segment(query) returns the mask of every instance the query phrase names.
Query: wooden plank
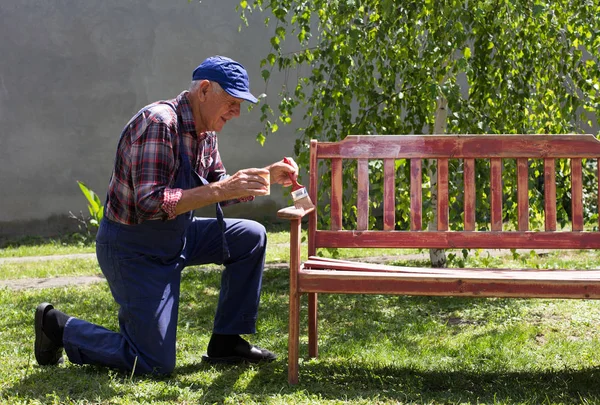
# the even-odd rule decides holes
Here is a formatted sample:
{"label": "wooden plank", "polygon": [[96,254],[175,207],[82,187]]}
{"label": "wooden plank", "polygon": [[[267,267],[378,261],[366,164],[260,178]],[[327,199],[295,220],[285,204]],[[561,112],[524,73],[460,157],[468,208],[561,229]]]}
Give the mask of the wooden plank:
{"label": "wooden plank", "polygon": [[529,209],[528,186],[528,159],[524,158],[519,158],[517,161],[517,199],[518,221],[518,231],[527,231],[528,229],[529,214],[528,207]]}
{"label": "wooden plank", "polygon": [[339,247],[408,248],[437,248],[442,249],[455,248],[540,249],[600,249],[600,232],[521,232],[517,231],[489,232],[465,232],[425,231],[421,232],[403,231],[386,232],[380,231],[367,231],[363,232],[353,231],[317,231],[315,235],[317,247]]}
{"label": "wooden plank", "polygon": [[358,184],[357,189],[357,230],[367,230],[369,221],[369,176],[368,159],[358,159],[358,176],[357,180]]}
{"label": "wooden plank", "polygon": [[342,142],[324,142],[319,145],[319,158],[359,158],[382,159],[388,158],[403,159],[419,158],[426,159],[449,158],[560,158],[595,158],[600,155],[600,143],[592,134],[580,135],[509,135],[355,135],[346,137]]}
{"label": "wooden plank", "polygon": [[502,163],[502,159],[498,158],[492,158],[490,162],[490,170],[491,174],[490,183],[491,205],[491,231],[502,231]]}
{"label": "wooden plank", "polygon": [[410,171],[410,229],[413,231],[418,231],[422,230],[422,159],[411,159],[410,162],[411,167]]}
{"label": "wooden plank", "polygon": [[300,274],[305,274],[309,271],[322,271],[333,274],[338,270],[345,273],[356,272],[372,273],[376,272],[393,274],[402,274],[423,277],[437,276],[444,278],[494,280],[533,281],[557,281],[561,280],[565,282],[576,281],[589,281],[600,282],[600,270],[550,270],[528,269],[502,269],[472,268],[450,268],[408,267],[381,265],[369,263],[343,262],[332,262],[315,260],[310,262],[310,268],[305,263]]}
{"label": "wooden plank", "polygon": [[437,159],[437,193],[438,191],[437,200],[437,230],[443,231],[444,230],[448,230],[448,218],[449,214],[448,197],[448,159]]}
{"label": "wooden plank", "polygon": [[384,207],[384,216],[383,218],[385,231],[390,231],[395,229],[395,159],[384,159],[384,199],[383,203]]}
{"label": "wooden plank", "polygon": [[475,159],[464,159],[463,164],[464,195],[464,231],[474,231],[476,227],[476,196],[475,173]]}
{"label": "wooden plank", "polygon": [[330,230],[341,230],[342,228],[343,191],[342,180],[342,159],[331,159],[331,166],[332,172],[331,177],[331,201],[330,205],[331,209],[331,223]]}
{"label": "wooden plank", "polygon": [[545,222],[545,231],[556,231],[556,192],[555,169],[555,159],[544,159],[544,188]]}
{"label": "wooden plank", "polygon": [[330,271],[334,270],[349,271],[380,272],[402,273],[425,274],[438,274],[446,276],[477,278],[484,278],[519,279],[534,280],[538,279],[549,280],[563,280],[567,281],[576,280],[600,280],[600,271],[596,270],[543,270],[526,268],[522,269],[472,268],[447,268],[415,267],[384,265],[380,264],[327,259],[317,257],[308,260],[303,263],[303,270],[325,270]]}
{"label": "wooden plank", "polygon": [[[313,139],[310,143],[310,164],[309,172],[310,176],[309,187],[309,195],[313,204],[317,205],[318,199],[317,197],[318,193],[318,162],[317,158],[318,150],[318,141]],[[316,254],[315,239],[315,234],[317,226],[317,208],[309,215],[308,238],[308,254],[312,255]]]}
{"label": "wooden plank", "polygon": [[490,277],[446,276],[438,274],[379,273],[310,270],[303,270],[300,275],[300,291],[305,292],[379,294],[392,294],[438,296],[500,297],[600,299],[600,279],[588,280],[571,280],[567,281],[559,279],[505,279],[491,275]]}
{"label": "wooden plank", "polygon": [[294,206],[290,206],[280,209],[277,213],[277,217],[282,219],[286,219],[290,220],[295,219],[299,219],[310,213],[314,210],[314,207],[306,210],[302,208],[297,208]]}
{"label": "wooden plank", "polygon": [[572,187],[571,191],[572,201],[572,231],[583,231],[583,221],[582,188],[583,181],[582,174],[582,159],[571,159],[571,183]]}

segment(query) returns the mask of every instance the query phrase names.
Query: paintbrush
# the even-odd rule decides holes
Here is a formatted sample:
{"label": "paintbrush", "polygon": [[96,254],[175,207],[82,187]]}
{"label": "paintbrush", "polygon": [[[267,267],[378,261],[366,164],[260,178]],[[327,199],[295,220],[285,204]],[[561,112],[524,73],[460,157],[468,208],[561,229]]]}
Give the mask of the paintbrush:
{"label": "paintbrush", "polygon": [[[298,209],[308,210],[314,208],[314,205],[311,200],[305,187],[299,184],[296,179],[293,178],[292,174],[288,172],[288,175],[293,184],[292,189],[291,195],[294,203],[294,206]],[[283,161],[287,164],[292,165],[288,159],[284,157]]]}

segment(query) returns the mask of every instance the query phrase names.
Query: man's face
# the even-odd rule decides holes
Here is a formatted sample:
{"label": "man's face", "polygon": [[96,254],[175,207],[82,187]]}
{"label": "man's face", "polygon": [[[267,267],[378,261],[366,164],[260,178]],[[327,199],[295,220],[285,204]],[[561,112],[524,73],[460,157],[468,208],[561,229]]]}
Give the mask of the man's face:
{"label": "man's face", "polygon": [[233,97],[223,90],[217,93],[213,89],[213,84],[209,82],[208,87],[203,89],[203,85],[199,90],[199,97],[203,100],[201,104],[201,116],[202,126],[205,131],[221,131],[226,122],[231,119],[240,115],[240,107],[243,99]]}

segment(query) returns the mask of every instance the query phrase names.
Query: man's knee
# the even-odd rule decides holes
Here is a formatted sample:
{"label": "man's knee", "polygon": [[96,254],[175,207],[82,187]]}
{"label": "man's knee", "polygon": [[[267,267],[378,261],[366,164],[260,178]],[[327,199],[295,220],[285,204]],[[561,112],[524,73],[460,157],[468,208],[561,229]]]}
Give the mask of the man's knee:
{"label": "man's knee", "polygon": [[136,362],[134,362],[134,374],[141,374],[167,375],[172,373],[175,369],[176,361],[175,356],[167,356],[153,357],[145,356],[140,354]]}
{"label": "man's knee", "polygon": [[255,221],[243,219],[236,222],[234,226],[228,228],[230,235],[229,240],[234,243],[238,243],[252,248],[257,247],[264,247],[266,244],[266,230],[263,225]]}

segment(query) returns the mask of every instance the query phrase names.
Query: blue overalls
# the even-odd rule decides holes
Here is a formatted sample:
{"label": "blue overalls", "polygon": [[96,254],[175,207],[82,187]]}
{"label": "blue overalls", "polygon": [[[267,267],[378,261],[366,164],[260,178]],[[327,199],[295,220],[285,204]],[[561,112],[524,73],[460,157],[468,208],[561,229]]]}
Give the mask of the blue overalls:
{"label": "blue overalls", "polygon": [[[120,305],[119,316],[120,332],[118,333],[77,318],[70,318],[65,327],[63,342],[69,360],[74,363],[102,365],[130,371],[135,367],[136,374],[149,373],[167,374],[173,371],[175,365],[176,336],[180,290],[181,271],[185,266],[211,263],[224,264],[225,268],[222,274],[220,294],[214,322],[214,334],[250,334],[255,332],[266,246],[266,231],[262,225],[253,221],[238,219],[223,219],[219,206],[217,206],[218,219],[193,217],[193,212],[182,214],[169,221],[153,220],[136,225],[123,225],[104,218],[101,222],[97,237],[97,258],[116,302]],[[190,189],[206,183],[192,168],[184,152],[180,154],[181,164],[174,188]]]}

